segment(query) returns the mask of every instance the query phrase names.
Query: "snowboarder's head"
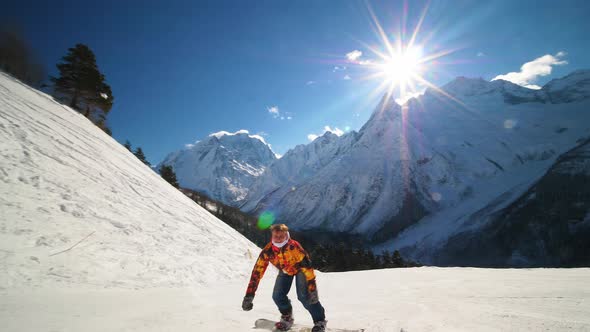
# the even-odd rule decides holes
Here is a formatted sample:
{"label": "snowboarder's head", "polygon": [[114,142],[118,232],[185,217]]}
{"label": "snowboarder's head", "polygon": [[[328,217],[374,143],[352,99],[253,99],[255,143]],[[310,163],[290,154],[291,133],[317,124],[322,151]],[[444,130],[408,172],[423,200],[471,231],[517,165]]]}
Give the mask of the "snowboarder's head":
{"label": "snowboarder's head", "polygon": [[289,232],[288,231],[288,227],[284,224],[275,224],[271,226],[272,240],[273,245],[280,248],[286,244],[290,238]]}

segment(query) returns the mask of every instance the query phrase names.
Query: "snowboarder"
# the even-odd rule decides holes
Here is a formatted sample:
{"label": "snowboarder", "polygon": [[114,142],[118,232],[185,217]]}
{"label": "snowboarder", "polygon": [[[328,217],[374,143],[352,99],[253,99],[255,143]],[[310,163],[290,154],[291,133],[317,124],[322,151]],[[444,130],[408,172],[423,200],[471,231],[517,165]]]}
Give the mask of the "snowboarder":
{"label": "snowboarder", "polygon": [[309,312],[314,322],[313,332],[322,332],[326,330],[325,310],[319,301],[314,271],[308,254],[298,242],[290,238],[288,227],[284,224],[276,224],[271,227],[272,240],[263,248],[253,269],[246,293],[242,305],[243,310],[248,311],[253,308],[253,299],[259,283],[265,272],[269,262],[278,268],[279,272],[275,282],[272,297],[281,314],[281,320],[275,324],[277,330],[286,331],[292,326],[294,321],[291,303],[287,295],[295,277],[298,299]]}

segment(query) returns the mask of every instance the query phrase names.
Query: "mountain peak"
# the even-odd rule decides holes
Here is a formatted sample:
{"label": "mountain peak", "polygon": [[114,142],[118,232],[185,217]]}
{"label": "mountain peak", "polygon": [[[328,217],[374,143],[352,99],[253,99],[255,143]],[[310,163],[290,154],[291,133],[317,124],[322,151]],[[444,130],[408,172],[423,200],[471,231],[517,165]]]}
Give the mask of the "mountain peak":
{"label": "mountain peak", "polygon": [[231,205],[238,204],[240,200],[244,199],[248,188],[256,177],[260,176],[269,165],[278,158],[267,143],[259,135],[250,135],[247,130],[241,130],[234,133],[222,131],[211,134],[204,140],[196,143],[186,149],[169,154],[158,166],[165,165],[172,166],[176,173],[179,184],[183,187],[203,192],[213,198]]}
{"label": "mountain peak", "polygon": [[590,70],[583,69],[581,70],[577,70],[561,78],[552,80],[543,86],[542,91],[546,92],[549,99],[552,103],[564,103],[578,101],[590,98]]}

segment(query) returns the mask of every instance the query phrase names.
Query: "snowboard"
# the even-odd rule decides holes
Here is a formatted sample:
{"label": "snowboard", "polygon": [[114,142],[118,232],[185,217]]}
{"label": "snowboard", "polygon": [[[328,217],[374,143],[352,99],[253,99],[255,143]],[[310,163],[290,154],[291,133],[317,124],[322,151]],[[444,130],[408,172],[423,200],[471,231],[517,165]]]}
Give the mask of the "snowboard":
{"label": "snowboard", "polygon": [[[276,322],[271,320],[265,319],[257,319],[255,322],[255,329],[260,329],[267,330],[275,332],[280,330],[276,330],[275,324]],[[295,324],[287,331],[292,332],[311,332],[313,326],[308,326],[297,324]],[[331,328],[329,327],[325,330],[328,332],[363,332],[365,329],[347,329]]]}

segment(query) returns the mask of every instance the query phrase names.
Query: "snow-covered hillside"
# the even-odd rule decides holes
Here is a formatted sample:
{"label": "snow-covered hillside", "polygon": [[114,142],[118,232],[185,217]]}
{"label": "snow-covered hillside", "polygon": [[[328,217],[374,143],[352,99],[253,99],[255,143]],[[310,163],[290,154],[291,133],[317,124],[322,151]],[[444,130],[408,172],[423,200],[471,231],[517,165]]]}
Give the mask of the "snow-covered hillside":
{"label": "snow-covered hillside", "polygon": [[0,289],[20,289],[40,286],[85,285],[100,287],[122,286],[131,288],[179,285],[188,286],[233,278],[237,275],[248,275],[251,261],[250,257],[257,247],[171,186],[114,140],[105,134],[80,114],[54,101],[51,97],[31,89],[0,72],[0,272]]}
{"label": "snow-covered hillside", "polygon": [[245,198],[255,179],[261,175],[269,164],[276,160],[276,156],[262,138],[244,131],[233,133],[221,132],[212,134],[204,140],[196,143],[182,150],[171,153],[158,165],[157,170],[162,165],[169,165],[173,167],[179,183],[182,187],[192,189],[206,194],[211,198],[221,201],[229,205],[239,205]]}

